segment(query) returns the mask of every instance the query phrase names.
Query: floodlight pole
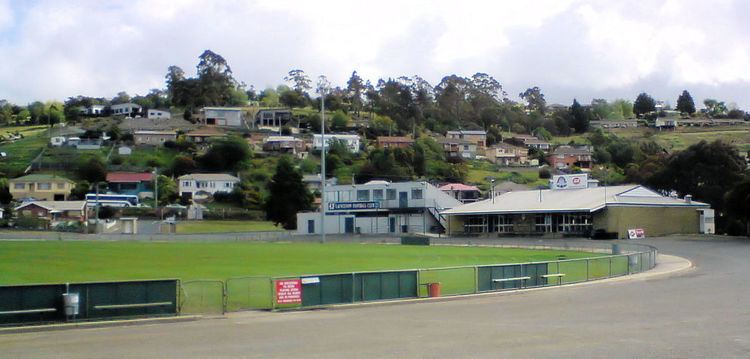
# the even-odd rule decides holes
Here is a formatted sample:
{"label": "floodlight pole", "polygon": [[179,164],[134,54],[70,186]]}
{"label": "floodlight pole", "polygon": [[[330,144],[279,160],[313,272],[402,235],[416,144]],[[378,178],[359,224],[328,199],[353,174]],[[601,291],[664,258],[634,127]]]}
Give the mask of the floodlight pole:
{"label": "floodlight pole", "polygon": [[325,218],[327,205],[326,202],[326,159],[325,155],[326,151],[325,128],[325,108],[324,104],[325,98],[325,90],[322,86],[320,90],[321,102],[321,243],[325,243],[326,241]]}

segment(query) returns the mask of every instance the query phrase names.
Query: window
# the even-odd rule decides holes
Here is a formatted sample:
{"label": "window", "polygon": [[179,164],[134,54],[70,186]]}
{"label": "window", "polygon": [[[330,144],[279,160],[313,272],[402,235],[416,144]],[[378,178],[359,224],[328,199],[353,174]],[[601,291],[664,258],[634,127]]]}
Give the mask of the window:
{"label": "window", "polygon": [[41,190],[51,190],[51,183],[38,183],[38,189]]}
{"label": "window", "polygon": [[57,183],[57,189],[65,189],[65,183]]}
{"label": "window", "polygon": [[538,232],[545,233],[552,232],[552,219],[551,215],[540,214],[535,217],[535,231]]}
{"label": "window", "polygon": [[383,199],[383,190],[381,189],[377,189],[373,190],[373,200],[376,201],[382,201]]}
{"label": "window", "polygon": [[25,183],[15,183],[14,185],[14,189],[18,189],[22,190],[25,189]]}
{"label": "window", "polygon": [[411,195],[412,199],[423,199],[423,190],[421,189],[412,189],[412,193]]}
{"label": "window", "polygon": [[225,188],[229,188],[233,187],[233,183],[229,182],[226,182],[224,185]]}
{"label": "window", "polygon": [[357,196],[357,201],[369,201],[370,196],[369,195],[369,190],[357,190],[356,194]]}
{"label": "window", "polygon": [[511,215],[497,215],[495,222],[495,231],[501,233],[508,233],[513,232],[513,223]]}
{"label": "window", "polygon": [[396,189],[387,189],[386,192],[386,199],[389,200],[395,200],[396,198]]}
{"label": "window", "polygon": [[468,145],[464,145],[463,148],[466,152],[467,151],[469,150],[469,146]]}
{"label": "window", "polygon": [[486,216],[468,216],[464,223],[464,233],[483,233],[485,230],[486,220]]}

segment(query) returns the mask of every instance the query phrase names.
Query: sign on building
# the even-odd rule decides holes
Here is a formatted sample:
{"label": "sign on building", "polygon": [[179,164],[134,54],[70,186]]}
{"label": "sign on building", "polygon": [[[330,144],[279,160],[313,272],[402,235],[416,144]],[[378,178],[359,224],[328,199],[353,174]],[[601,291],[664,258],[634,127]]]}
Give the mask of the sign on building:
{"label": "sign on building", "polygon": [[290,280],[280,280],[276,281],[276,300],[277,304],[302,304],[302,284],[300,279],[292,279]]}
{"label": "sign on building", "polygon": [[557,190],[562,189],[580,189],[588,187],[588,174],[574,174],[570,175],[556,175],[552,177],[551,182],[551,189]]}
{"label": "sign on building", "polygon": [[641,239],[645,238],[645,232],[643,229],[637,228],[639,229],[628,229],[628,238],[631,239]]}
{"label": "sign on building", "polygon": [[328,202],[328,210],[356,210],[377,209],[380,207],[380,202]]}

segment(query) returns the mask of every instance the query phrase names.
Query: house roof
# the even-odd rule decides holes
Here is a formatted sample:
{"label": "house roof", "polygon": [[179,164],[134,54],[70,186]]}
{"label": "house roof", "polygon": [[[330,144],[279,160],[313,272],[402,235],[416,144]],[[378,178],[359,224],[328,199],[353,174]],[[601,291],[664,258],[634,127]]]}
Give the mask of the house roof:
{"label": "house roof", "polygon": [[191,174],[188,174],[178,177],[179,180],[198,180],[205,181],[203,180],[224,181],[229,181],[238,182],[241,180],[234,176],[228,174],[220,173],[195,173]]}
{"label": "house roof", "polygon": [[32,174],[24,176],[17,178],[11,179],[10,182],[30,182],[51,181],[65,181],[70,183],[74,183],[74,182],[66,178],[59,176],[47,174]]}
{"label": "house roof", "polygon": [[534,138],[524,138],[523,140],[525,145],[532,144],[551,144],[551,143],[547,141],[541,140]]}
{"label": "house roof", "polygon": [[138,130],[134,132],[135,134],[148,135],[176,135],[176,131],[164,130],[160,130],[162,131],[156,130]]}
{"label": "house roof", "polygon": [[593,212],[608,206],[635,206],[658,207],[695,207],[706,208],[708,204],[694,201],[688,202],[682,199],[663,196],[645,187],[638,185],[624,185],[618,186],[563,190],[533,190],[508,192],[495,197],[494,202],[490,199],[463,205],[443,212],[443,214],[454,215],[483,214],[524,213],[573,212]]}
{"label": "house roof", "polygon": [[486,135],[486,131],[482,130],[450,130],[452,131],[447,131],[447,134],[455,134],[474,135]]}
{"label": "house roof", "polygon": [[377,138],[377,142],[382,143],[414,143],[414,139],[404,136],[378,136]]}
{"label": "house roof", "polygon": [[292,142],[296,142],[297,141],[302,142],[302,140],[294,137],[292,136],[269,136],[263,140],[265,141],[263,142],[285,142],[287,141]]}
{"label": "house roof", "polygon": [[438,188],[442,191],[479,191],[479,189],[475,186],[466,185],[461,183],[450,183],[444,185]]}
{"label": "house roof", "polygon": [[467,140],[465,139],[455,138],[439,137],[438,139],[437,137],[437,142],[441,144],[452,144],[471,145],[476,145],[476,142]]}
{"label": "house roof", "polygon": [[112,183],[130,183],[145,182],[149,182],[153,180],[153,174],[149,172],[135,173],[137,172],[111,172],[106,174],[106,181]]}
{"label": "house roof", "polygon": [[189,137],[209,137],[214,136],[218,137],[227,135],[221,130],[215,127],[204,127],[191,131],[186,134]]}
{"label": "house roof", "polygon": [[86,201],[30,201],[32,202],[27,202],[16,207],[15,210],[18,210],[31,205],[36,205],[45,209],[49,211],[62,211],[79,210],[83,210],[86,204]]}
{"label": "house roof", "polygon": [[202,109],[203,111],[207,110],[220,111],[243,111],[243,108],[237,107],[203,107]]}
{"label": "house roof", "polygon": [[567,146],[559,146],[553,151],[553,155],[590,155],[592,154],[591,150],[587,147],[575,147],[565,145]]}

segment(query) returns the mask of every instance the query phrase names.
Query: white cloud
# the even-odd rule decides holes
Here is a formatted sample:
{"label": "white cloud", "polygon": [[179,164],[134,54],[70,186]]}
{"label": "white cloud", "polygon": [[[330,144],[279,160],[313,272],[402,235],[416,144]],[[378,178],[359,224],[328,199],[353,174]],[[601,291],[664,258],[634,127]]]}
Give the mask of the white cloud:
{"label": "white cloud", "polygon": [[208,48],[226,57],[237,78],[259,88],[278,85],[289,68],[303,68],[313,77],[324,72],[334,83],[343,85],[353,70],[374,82],[379,78],[418,74],[435,84],[446,74],[470,75],[482,71],[497,77],[513,95],[532,85],[540,86],[551,101],[613,96],[630,98],[642,90],[667,98],[677,89],[687,88],[748,107],[750,100],[750,47],[745,40],[750,34],[742,15],[750,8],[744,1],[667,0],[630,3],[577,0],[503,1],[356,1],[334,0],[319,2],[282,0],[239,1],[155,0],[110,3],[44,0],[24,5],[26,10],[14,13],[9,0],[0,1],[0,96],[21,103],[38,99],[60,99],[79,94],[110,97],[120,90],[142,94],[155,87],[162,87],[167,66],[175,64],[193,74],[199,53]]}

